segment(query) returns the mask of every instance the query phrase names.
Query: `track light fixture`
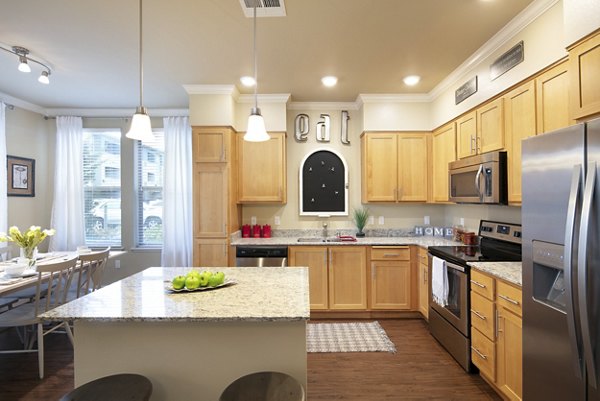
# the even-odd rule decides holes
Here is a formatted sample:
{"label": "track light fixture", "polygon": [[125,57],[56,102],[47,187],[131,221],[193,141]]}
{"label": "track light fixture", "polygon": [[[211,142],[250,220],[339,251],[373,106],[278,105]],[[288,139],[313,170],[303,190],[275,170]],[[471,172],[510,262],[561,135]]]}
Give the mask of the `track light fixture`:
{"label": "track light fixture", "polygon": [[18,70],[22,72],[27,73],[31,72],[30,62],[40,65],[43,69],[39,78],[38,79],[39,82],[45,84],[50,84],[49,77],[51,74],[51,68],[45,63],[41,61],[36,59],[29,55],[29,50],[23,47],[19,46],[13,46],[9,49],[2,46],[0,46],[0,49],[12,54],[16,55],[19,59]]}

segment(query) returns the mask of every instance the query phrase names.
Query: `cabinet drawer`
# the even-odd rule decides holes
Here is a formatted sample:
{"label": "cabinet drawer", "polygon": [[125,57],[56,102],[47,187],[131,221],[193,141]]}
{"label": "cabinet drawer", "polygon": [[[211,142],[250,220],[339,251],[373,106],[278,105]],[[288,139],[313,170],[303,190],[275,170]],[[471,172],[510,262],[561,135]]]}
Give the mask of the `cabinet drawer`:
{"label": "cabinet drawer", "polygon": [[508,284],[498,280],[497,285],[497,298],[496,302],[500,305],[509,310],[513,312],[518,316],[522,316],[522,292],[520,288],[514,287]]}
{"label": "cabinet drawer", "polygon": [[418,257],[419,263],[423,264],[424,265],[428,265],[428,252],[426,248],[424,248],[418,247]]}
{"label": "cabinet drawer", "polygon": [[480,295],[472,291],[471,292],[471,326],[477,329],[489,339],[495,340],[494,333],[495,316],[494,313],[494,303]]}
{"label": "cabinet drawer", "polygon": [[403,247],[372,247],[371,252],[371,260],[410,260],[410,250],[408,246]]}
{"label": "cabinet drawer", "polygon": [[496,364],[495,357],[495,343],[490,340],[477,330],[475,329],[470,333],[472,334],[471,345],[471,354],[472,362],[479,368],[481,372],[493,382],[496,380],[495,373],[496,372],[495,368]]}
{"label": "cabinet drawer", "polygon": [[495,280],[491,277],[472,269],[471,272],[471,290],[483,296],[493,302],[495,294],[494,289],[494,284]]}

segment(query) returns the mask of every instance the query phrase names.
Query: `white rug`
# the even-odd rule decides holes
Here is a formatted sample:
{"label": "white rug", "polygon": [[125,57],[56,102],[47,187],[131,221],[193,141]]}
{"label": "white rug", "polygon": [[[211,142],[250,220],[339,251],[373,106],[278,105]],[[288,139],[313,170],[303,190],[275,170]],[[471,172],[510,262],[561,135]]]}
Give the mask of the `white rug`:
{"label": "white rug", "polygon": [[394,345],[378,322],[376,321],[365,323],[361,322],[351,323],[307,323],[307,352],[388,352],[395,353],[396,349]]}

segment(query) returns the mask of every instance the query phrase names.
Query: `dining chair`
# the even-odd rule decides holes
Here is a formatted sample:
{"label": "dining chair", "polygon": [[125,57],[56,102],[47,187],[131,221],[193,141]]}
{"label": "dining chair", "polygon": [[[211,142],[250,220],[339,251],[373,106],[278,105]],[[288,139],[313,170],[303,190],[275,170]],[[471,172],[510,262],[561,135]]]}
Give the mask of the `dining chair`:
{"label": "dining chair", "polygon": [[78,298],[90,292],[92,292],[98,289],[102,286],[102,282],[104,270],[107,263],[110,250],[110,246],[104,250],[79,255],[79,265],[76,272],[77,278],[77,282],[75,286],[70,289],[68,297],[70,299]]}
{"label": "dining chair", "polygon": [[[41,380],[44,376],[44,336],[53,332],[63,327],[73,345],[73,335],[69,326],[68,322],[53,323],[45,328],[43,319],[39,315],[65,303],[67,294],[78,259],[76,255],[54,262],[37,266],[38,276],[36,286],[36,295],[34,301],[19,305],[0,315],[0,327],[8,327],[23,328],[24,349],[0,350],[0,354],[13,353],[29,353],[38,352],[39,376]],[[37,327],[37,338],[32,335],[29,339],[28,329]],[[33,348],[35,340],[37,340],[37,348]],[[42,296],[44,287],[46,291],[46,296]],[[43,285],[46,283],[53,283],[53,285]]]}

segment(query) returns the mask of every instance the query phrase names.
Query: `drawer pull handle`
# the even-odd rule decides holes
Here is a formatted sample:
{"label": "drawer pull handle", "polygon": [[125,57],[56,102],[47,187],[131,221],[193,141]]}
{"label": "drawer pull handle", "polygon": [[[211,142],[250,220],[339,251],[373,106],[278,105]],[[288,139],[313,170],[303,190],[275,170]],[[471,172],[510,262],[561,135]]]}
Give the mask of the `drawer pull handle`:
{"label": "drawer pull handle", "polygon": [[471,283],[476,285],[477,286],[481,288],[486,288],[486,285],[483,284],[474,280],[471,280]]}
{"label": "drawer pull handle", "polygon": [[482,359],[487,360],[487,356],[483,354],[477,349],[473,346],[471,346],[471,349],[482,358]]}
{"label": "drawer pull handle", "polygon": [[479,318],[483,320],[487,320],[487,318],[479,312],[473,309],[471,309],[471,312],[477,316]]}
{"label": "drawer pull handle", "polygon": [[520,304],[519,302],[508,297],[500,294],[498,294],[498,296],[506,301],[515,305],[519,305]]}
{"label": "drawer pull handle", "polygon": [[384,254],[384,257],[397,257],[401,255],[398,254]]}

